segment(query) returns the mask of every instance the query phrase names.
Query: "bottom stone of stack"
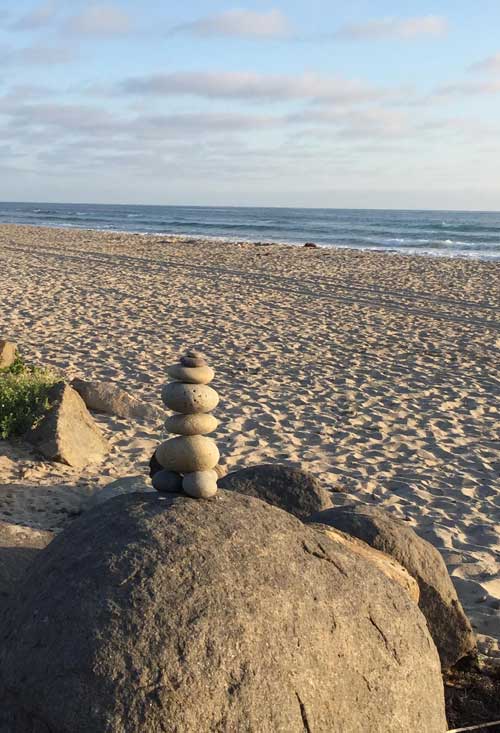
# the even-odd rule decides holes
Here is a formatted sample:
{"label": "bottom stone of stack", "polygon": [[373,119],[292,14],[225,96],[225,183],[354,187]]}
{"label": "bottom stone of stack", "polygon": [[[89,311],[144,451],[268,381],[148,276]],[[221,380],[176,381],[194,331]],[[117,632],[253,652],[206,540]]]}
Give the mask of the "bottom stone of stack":
{"label": "bottom stone of stack", "polygon": [[207,470],[188,473],[184,476],[182,483],[182,487],[185,493],[190,496],[196,498],[209,498],[214,496],[217,491],[217,473],[213,470]]}

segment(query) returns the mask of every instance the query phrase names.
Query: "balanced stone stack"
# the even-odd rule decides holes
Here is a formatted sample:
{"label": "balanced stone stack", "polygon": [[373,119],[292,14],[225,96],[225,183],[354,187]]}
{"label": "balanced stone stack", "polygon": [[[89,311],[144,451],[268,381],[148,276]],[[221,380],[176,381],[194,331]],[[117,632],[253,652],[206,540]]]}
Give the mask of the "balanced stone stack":
{"label": "balanced stone stack", "polygon": [[168,367],[167,373],[174,381],[163,386],[162,397],[164,404],[174,412],[165,422],[166,431],[180,437],[171,438],[160,445],[155,454],[157,460],[164,470],[154,474],[152,481],[154,488],[161,492],[178,492],[182,490],[190,496],[197,498],[210,498],[216,494],[218,476],[215,470],[219,459],[219,453],[216,443],[206,435],[217,429],[218,421],[211,413],[220,400],[218,394],[209,384],[215,376],[214,371],[207,363],[203,354],[197,351],[189,351],[181,358],[179,363]]}

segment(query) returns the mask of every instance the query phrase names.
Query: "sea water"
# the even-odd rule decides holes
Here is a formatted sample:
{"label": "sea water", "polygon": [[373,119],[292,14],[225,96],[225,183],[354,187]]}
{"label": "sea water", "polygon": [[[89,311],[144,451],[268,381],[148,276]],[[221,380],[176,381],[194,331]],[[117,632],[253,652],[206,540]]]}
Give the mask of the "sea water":
{"label": "sea water", "polygon": [[321,246],[379,250],[451,256],[466,256],[500,260],[500,213],[484,212],[285,208],[180,206],[18,203],[0,203],[0,223],[14,223],[58,227],[67,227],[164,235],[176,235],[222,241],[277,242],[295,244],[314,242]]}

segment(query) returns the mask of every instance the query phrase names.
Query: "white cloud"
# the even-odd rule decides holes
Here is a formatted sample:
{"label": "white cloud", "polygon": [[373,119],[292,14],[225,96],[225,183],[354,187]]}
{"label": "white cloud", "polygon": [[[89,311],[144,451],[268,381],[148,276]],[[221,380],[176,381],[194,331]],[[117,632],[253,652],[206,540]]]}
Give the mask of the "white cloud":
{"label": "white cloud", "polygon": [[486,96],[500,93],[500,80],[496,81],[486,82],[473,82],[465,81],[438,87],[432,96],[434,97],[465,96]]}
{"label": "white cloud", "polygon": [[500,72],[500,53],[496,54],[476,63],[469,67],[469,71],[478,72],[486,72],[493,73]]}
{"label": "white cloud", "polygon": [[64,47],[33,45],[32,46],[13,48],[0,47],[0,62],[5,65],[16,66],[48,66],[68,63],[74,60],[75,54],[71,49]]}
{"label": "white cloud", "polygon": [[23,31],[36,30],[49,24],[53,20],[57,13],[59,8],[59,3],[55,0],[47,0],[22,17],[12,25],[12,29]]}
{"label": "white cloud", "polygon": [[119,8],[113,5],[108,5],[94,4],[87,8],[81,13],[70,18],[67,23],[67,28],[72,32],[84,35],[119,35],[130,32],[132,26],[131,21],[129,16]]}
{"label": "white cloud", "polygon": [[360,24],[347,25],[341,28],[334,34],[336,38],[347,40],[374,40],[390,38],[401,39],[411,39],[420,36],[427,36],[440,37],[447,33],[449,26],[447,19],[440,16],[428,15],[429,16],[414,17],[405,19],[395,18],[388,18],[370,21]]}
{"label": "white cloud", "polygon": [[244,10],[232,10],[219,14],[205,17],[193,22],[179,25],[173,28],[171,33],[184,33],[202,37],[226,36],[248,38],[277,38],[289,36],[292,30],[289,20],[281,11],[274,9],[267,12],[259,12]]}
{"label": "white cloud", "polygon": [[179,72],[130,78],[122,82],[119,91],[132,94],[165,96],[180,95],[192,95],[210,98],[279,101],[299,99],[313,99],[355,103],[384,97],[387,93],[358,81],[345,79],[338,77],[325,77],[312,73],[305,73],[297,76],[287,75],[265,75],[256,73],[236,72]]}

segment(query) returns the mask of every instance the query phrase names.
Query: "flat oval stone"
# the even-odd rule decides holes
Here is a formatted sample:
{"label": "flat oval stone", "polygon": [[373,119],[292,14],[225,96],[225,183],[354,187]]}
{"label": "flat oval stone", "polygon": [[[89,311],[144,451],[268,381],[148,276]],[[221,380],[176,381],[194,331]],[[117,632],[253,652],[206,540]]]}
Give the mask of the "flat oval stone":
{"label": "flat oval stone", "polygon": [[220,455],[216,444],[212,439],[198,435],[196,436],[183,436],[170,439],[160,445],[156,451],[156,457],[160,464],[166,469],[184,474],[212,469],[217,465]]}
{"label": "flat oval stone", "polygon": [[217,491],[217,473],[211,470],[189,473],[184,476],[182,486],[185,493],[190,496],[196,498],[209,498],[215,495]]}
{"label": "flat oval stone", "polygon": [[192,350],[188,350],[185,354],[186,357],[193,358],[197,358],[204,359],[206,358],[204,353],[198,350],[190,349]]}
{"label": "flat oval stone", "polygon": [[165,420],[165,429],[169,432],[174,434],[187,436],[198,435],[204,435],[213,432],[217,427],[219,422],[214,416],[209,413],[201,413],[188,415],[176,414],[169,417]]}
{"label": "flat oval stone", "polygon": [[219,397],[216,391],[207,385],[188,384],[184,384],[180,382],[173,382],[165,385],[162,390],[162,399],[165,405],[174,411],[182,414],[207,413],[214,409],[217,405],[219,401]]}
{"label": "flat oval stone", "polygon": [[182,493],[182,476],[178,473],[166,469],[162,469],[154,474],[152,481],[153,488],[162,493]]}
{"label": "flat oval stone", "polygon": [[215,373],[213,369],[208,366],[192,367],[188,367],[181,364],[175,364],[167,368],[167,374],[173,379],[184,383],[201,384],[208,384],[213,380]]}
{"label": "flat oval stone", "polygon": [[207,366],[207,362],[202,358],[182,356],[180,361],[183,366],[190,367],[200,367]]}

